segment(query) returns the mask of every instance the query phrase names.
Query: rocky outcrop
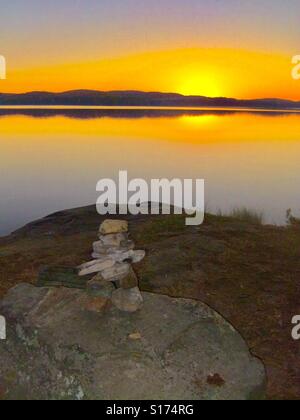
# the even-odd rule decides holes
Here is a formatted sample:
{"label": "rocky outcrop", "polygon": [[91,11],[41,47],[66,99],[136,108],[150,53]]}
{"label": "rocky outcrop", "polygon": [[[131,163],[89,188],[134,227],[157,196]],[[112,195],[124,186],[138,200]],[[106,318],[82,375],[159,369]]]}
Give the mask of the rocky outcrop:
{"label": "rocky outcrop", "polygon": [[[193,300],[175,299],[162,295],[143,293],[143,305],[137,313],[122,312],[115,306],[107,304],[103,288],[94,281],[89,283],[88,290],[60,288],[39,288],[26,284],[19,285],[10,291],[0,304],[0,313],[5,316],[7,324],[7,341],[0,341],[0,398],[5,399],[138,399],[186,399],[190,400],[209,399],[252,399],[264,397],[265,373],[262,364],[250,354],[244,341],[234,328],[219,315],[204,304]],[[111,288],[112,284],[108,282],[106,286]]]}
{"label": "rocky outcrop", "polygon": [[[268,377],[267,398],[274,400],[298,400],[300,393],[300,378],[298,342],[290,339],[291,319],[299,310],[300,237],[296,227],[285,227],[258,225],[231,217],[215,216],[207,214],[203,226],[185,227],[185,217],[178,215],[162,216],[152,215],[122,216],[129,224],[130,238],[136,243],[136,248],[146,250],[147,257],[133,268],[139,279],[139,286],[142,291],[167,295],[179,298],[195,299],[207,303],[232,323],[245,339],[252,353],[264,361]],[[95,240],[95,234],[106,217],[98,215],[95,205],[65,210],[29,224],[5,238],[0,238],[0,299],[4,297],[9,289],[22,282],[36,284],[41,267],[48,266],[48,270],[44,269],[47,279],[42,286],[59,285],[53,267],[59,267],[61,285],[82,282],[83,289],[90,280],[89,276],[78,279],[78,275],[65,276],[63,268],[75,267],[90,259],[91,245]]]}

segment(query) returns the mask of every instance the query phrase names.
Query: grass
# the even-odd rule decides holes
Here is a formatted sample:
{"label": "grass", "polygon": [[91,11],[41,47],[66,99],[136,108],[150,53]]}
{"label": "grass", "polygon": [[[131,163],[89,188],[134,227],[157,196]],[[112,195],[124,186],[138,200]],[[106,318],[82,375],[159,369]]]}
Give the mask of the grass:
{"label": "grass", "polygon": [[[162,215],[155,217],[155,219],[151,218],[143,224],[143,229],[141,232],[137,232],[136,239],[140,242],[142,246],[148,243],[173,235],[174,237],[187,232],[187,227],[185,223],[186,215],[176,215],[172,214],[167,217]],[[264,215],[261,213],[243,207],[243,208],[234,208],[230,214],[224,214],[220,210],[217,215],[205,212],[205,219],[204,223],[214,223],[220,224],[230,222],[241,222],[250,225],[255,225],[262,226],[264,222]],[[201,228],[198,225],[197,228]]]}
{"label": "grass", "polygon": [[184,232],[186,228],[185,223],[185,215],[169,215],[168,217],[162,216],[158,216],[154,219],[149,218],[149,221],[146,221],[143,226],[143,230],[137,235],[137,239],[141,241],[141,243],[145,242],[149,242],[157,240],[161,235],[168,235],[172,234],[176,235]]}
{"label": "grass", "polygon": [[300,218],[297,218],[293,216],[291,209],[290,208],[287,212],[287,224],[291,227],[300,227]]}
{"label": "grass", "polygon": [[243,208],[237,208],[233,209],[229,215],[229,217],[236,219],[236,220],[249,223],[249,224],[262,225],[264,221],[264,215],[262,212],[258,212],[254,210],[249,209],[245,207],[241,207]]}

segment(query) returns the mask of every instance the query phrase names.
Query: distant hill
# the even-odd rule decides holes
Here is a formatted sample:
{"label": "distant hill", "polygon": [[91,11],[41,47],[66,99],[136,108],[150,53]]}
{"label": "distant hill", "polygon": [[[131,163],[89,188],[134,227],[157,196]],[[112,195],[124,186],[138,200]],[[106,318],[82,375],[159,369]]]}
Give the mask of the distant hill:
{"label": "distant hill", "polygon": [[23,105],[42,106],[142,106],[185,107],[237,107],[256,108],[279,109],[300,109],[300,101],[296,102],[287,100],[277,99],[266,99],[242,100],[222,97],[216,98],[212,98],[201,96],[186,96],[178,94],[170,93],[130,91],[117,91],[105,92],[89,90],[76,90],[59,93],[41,92],[32,92],[21,94],[0,94],[0,106],[19,106]]}

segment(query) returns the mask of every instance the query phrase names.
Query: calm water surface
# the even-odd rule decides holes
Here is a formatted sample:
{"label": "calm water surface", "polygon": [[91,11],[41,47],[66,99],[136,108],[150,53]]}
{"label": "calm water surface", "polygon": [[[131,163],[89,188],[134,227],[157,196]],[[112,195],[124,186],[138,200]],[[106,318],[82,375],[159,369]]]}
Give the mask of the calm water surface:
{"label": "calm water surface", "polygon": [[1,110],[0,111],[0,236],[10,232],[28,222],[58,210],[95,203],[97,198],[95,187],[100,178],[117,178],[119,169],[128,170],[129,176],[148,179],[161,177],[206,178],[206,201],[210,211],[220,210],[227,212],[236,207],[244,206],[264,212],[267,222],[284,223],[286,210],[291,207],[295,214],[300,214],[300,114],[288,113],[212,111],[162,110],[52,110]]}

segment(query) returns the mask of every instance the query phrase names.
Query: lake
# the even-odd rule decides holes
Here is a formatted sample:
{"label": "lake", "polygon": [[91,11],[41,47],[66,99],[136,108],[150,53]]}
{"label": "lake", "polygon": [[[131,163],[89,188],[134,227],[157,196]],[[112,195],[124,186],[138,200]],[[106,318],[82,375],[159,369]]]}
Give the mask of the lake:
{"label": "lake", "polygon": [[246,207],[264,212],[266,222],[281,224],[285,222],[286,209],[292,208],[296,216],[300,214],[300,114],[283,112],[260,112],[232,110],[139,109],[80,109],[76,108],[48,109],[12,109],[0,109],[0,191],[1,197],[0,220],[0,235],[6,234],[31,221],[59,210],[96,203],[97,196],[96,184],[100,178],[118,178],[118,170],[128,170],[130,178],[203,178],[206,182],[206,199],[208,210],[212,212],[228,212],[236,207]]}

